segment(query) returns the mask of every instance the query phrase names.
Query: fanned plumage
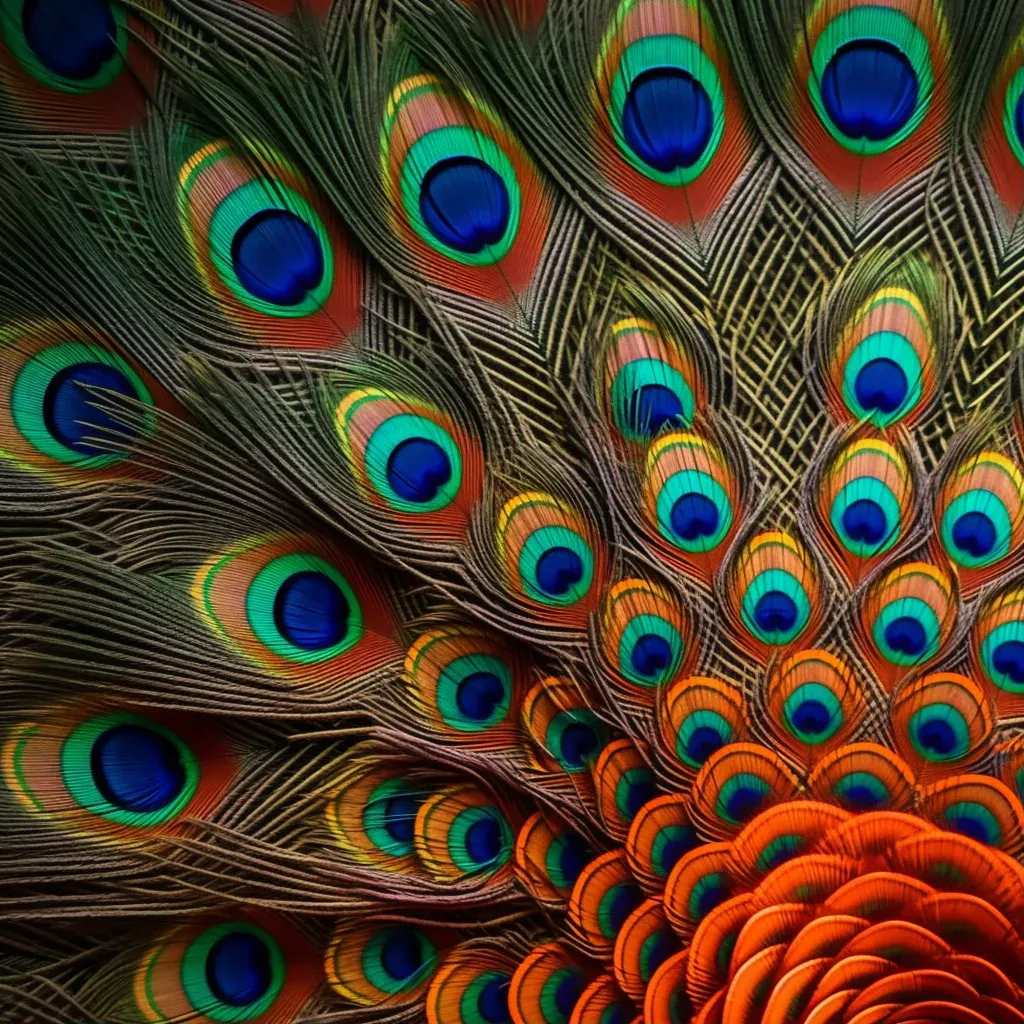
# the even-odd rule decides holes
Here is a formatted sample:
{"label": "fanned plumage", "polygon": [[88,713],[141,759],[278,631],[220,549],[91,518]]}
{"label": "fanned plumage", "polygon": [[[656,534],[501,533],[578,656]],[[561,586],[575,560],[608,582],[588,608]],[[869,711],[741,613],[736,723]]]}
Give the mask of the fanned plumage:
{"label": "fanned plumage", "polygon": [[1006,0],[974,8],[946,0],[0,0],[0,1020],[14,1024],[162,1024],[193,1022],[443,1024],[1024,1024],[1024,362],[1018,350],[1024,158],[1024,14]]}

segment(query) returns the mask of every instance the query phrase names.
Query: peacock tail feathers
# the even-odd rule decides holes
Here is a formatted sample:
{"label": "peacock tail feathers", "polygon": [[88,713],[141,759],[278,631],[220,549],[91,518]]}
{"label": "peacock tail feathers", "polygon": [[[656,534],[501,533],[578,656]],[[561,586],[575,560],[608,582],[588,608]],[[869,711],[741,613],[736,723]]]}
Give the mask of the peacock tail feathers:
{"label": "peacock tail feathers", "polygon": [[0,1017],[15,1024],[392,1022],[398,1024],[1024,1023],[1024,289],[1024,12],[1006,0],[740,0],[0,0]]}

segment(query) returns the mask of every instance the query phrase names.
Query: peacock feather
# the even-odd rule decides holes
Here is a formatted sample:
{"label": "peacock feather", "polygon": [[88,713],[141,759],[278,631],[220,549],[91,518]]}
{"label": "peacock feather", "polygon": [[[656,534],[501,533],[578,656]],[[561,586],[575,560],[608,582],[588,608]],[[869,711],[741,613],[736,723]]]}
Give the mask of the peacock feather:
{"label": "peacock feather", "polygon": [[1024,1024],[1024,4],[994,0],[0,0],[0,1022],[38,1024]]}

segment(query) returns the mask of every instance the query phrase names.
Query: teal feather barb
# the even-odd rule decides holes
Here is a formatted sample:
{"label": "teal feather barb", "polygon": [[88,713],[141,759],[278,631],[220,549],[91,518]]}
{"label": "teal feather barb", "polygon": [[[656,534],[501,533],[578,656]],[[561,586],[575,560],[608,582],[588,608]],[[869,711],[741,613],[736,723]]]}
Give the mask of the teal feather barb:
{"label": "teal feather barb", "polygon": [[0,1021],[4,1024],[874,1024],[1024,1024],[1024,244],[1024,9],[1003,0],[639,0],[0,0]]}

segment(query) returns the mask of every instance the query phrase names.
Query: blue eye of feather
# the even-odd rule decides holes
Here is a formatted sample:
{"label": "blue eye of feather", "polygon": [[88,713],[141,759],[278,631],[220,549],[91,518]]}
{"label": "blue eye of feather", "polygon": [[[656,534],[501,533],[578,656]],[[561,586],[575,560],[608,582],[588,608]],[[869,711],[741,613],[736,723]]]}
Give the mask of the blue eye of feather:
{"label": "blue eye of feather", "polygon": [[466,156],[456,156],[437,161],[422,178],[419,201],[420,211],[427,228],[440,242],[462,253],[475,254],[502,241],[509,226],[511,210],[508,188],[499,173],[482,160]]}
{"label": "blue eye of feather", "polygon": [[860,369],[855,380],[854,389],[859,405],[866,410],[876,410],[884,414],[891,414],[900,408],[906,400],[909,388],[905,372],[894,360],[882,357],[870,360]]}
{"label": "blue eye of feather", "polygon": [[44,67],[55,75],[75,81],[88,80],[98,74],[104,64],[116,55],[116,25],[108,0],[24,0],[21,18],[24,37],[29,47]]}
{"label": "blue eye of feather", "polygon": [[795,727],[802,733],[812,735],[819,735],[827,729],[831,721],[831,715],[825,705],[820,701],[812,699],[802,701],[792,713],[792,720]]}
{"label": "blue eye of feather", "polygon": [[924,625],[915,618],[904,616],[896,619],[886,625],[884,634],[887,645],[893,650],[905,655],[914,657],[923,653],[927,645],[927,637]]}
{"label": "blue eye of feather", "polygon": [[324,573],[313,571],[293,573],[281,584],[274,599],[273,616],[276,628],[287,641],[305,650],[321,650],[339,643],[347,633],[350,610],[348,601],[337,583]]}
{"label": "blue eye of feather", "polygon": [[927,718],[917,727],[918,739],[922,747],[939,755],[946,755],[955,749],[957,742],[956,733],[949,723],[940,718]]}
{"label": "blue eye of feather", "polygon": [[698,916],[703,918],[728,898],[728,889],[722,884],[709,884],[702,889],[698,898],[696,909]]}
{"label": "blue eye of feather", "polygon": [[206,959],[206,978],[211,991],[219,1001],[237,1007],[249,1005],[263,996],[270,986],[272,978],[270,954],[265,944],[254,934],[239,931],[223,936],[211,948]]}
{"label": "blue eye of feather", "polygon": [[498,676],[489,672],[476,672],[465,677],[458,685],[456,693],[456,701],[461,712],[469,719],[476,721],[487,721],[493,714],[495,709],[505,696],[505,686]]}
{"label": "blue eye of feather", "polygon": [[415,820],[418,808],[418,802],[413,796],[396,796],[388,799],[384,805],[383,823],[385,828],[392,839],[401,844],[409,844],[413,842]]}
{"label": "blue eye of feather", "polygon": [[537,561],[535,571],[537,585],[543,593],[553,597],[564,595],[583,578],[584,568],[582,560],[577,553],[566,547],[553,547],[544,552]]}
{"label": "blue eye of feather", "polygon": [[136,390],[126,375],[115,367],[102,363],[80,363],[64,368],[52,377],[44,393],[42,406],[44,426],[54,439],[68,448],[85,455],[109,454],[109,448],[96,446],[85,439],[92,437],[100,439],[109,431],[121,434],[132,434],[131,428],[120,424],[110,413],[96,406],[103,396],[90,394],[86,386],[110,391],[129,399],[138,399]]}
{"label": "blue eye of feather", "polygon": [[508,995],[511,979],[507,976],[503,976],[491,978],[482,988],[477,1000],[477,1009],[486,1024],[505,1024],[511,1020],[508,1005]]}
{"label": "blue eye of feather", "polygon": [[90,751],[90,768],[93,780],[103,798],[119,809],[137,813],[149,813],[167,807],[182,793],[187,779],[179,750],[171,740],[154,730],[139,725],[121,724],[104,731],[95,741]]}
{"label": "blue eye of feather", "polygon": [[853,784],[846,788],[843,794],[843,798],[849,807],[856,810],[870,810],[878,806],[882,801],[878,793],[867,785]]}
{"label": "blue eye of feather", "polygon": [[467,831],[465,841],[467,854],[477,864],[491,864],[499,857],[503,847],[503,832],[497,818],[487,815],[471,825]]}
{"label": "blue eye of feather", "polygon": [[559,869],[565,880],[570,886],[574,883],[592,857],[592,852],[583,839],[576,834],[569,834],[564,840],[559,859]]}
{"label": "blue eye of feather", "polygon": [[746,822],[758,812],[765,800],[765,792],[755,787],[738,786],[730,795],[726,805],[727,814],[735,821],[740,822]]}
{"label": "blue eye of feather", "polygon": [[793,628],[797,619],[798,611],[795,601],[787,593],[772,590],[767,592],[759,597],[754,608],[754,618],[760,629],[767,633],[786,633]]}
{"label": "blue eye of feather", "polygon": [[434,500],[441,488],[450,481],[452,473],[451,463],[447,454],[439,444],[427,438],[411,437],[401,442],[395,446],[388,458],[386,472],[389,485],[399,497],[412,502],[423,503]]}
{"label": "blue eye of feather", "polygon": [[642,901],[640,890],[634,885],[626,883],[618,886],[612,897],[608,910],[608,921],[613,932],[618,933],[626,919],[639,905]]}
{"label": "blue eye of feather", "polygon": [[677,169],[691,167],[701,158],[713,134],[713,114],[711,100],[703,85],[686,70],[676,67],[655,67],[642,72],[632,82],[622,111],[622,130],[627,145],[645,163],[656,170],[667,173]]}
{"label": "blue eye of feather", "polygon": [[863,138],[873,142],[890,138],[902,129],[910,119],[917,105],[919,89],[918,80],[910,59],[894,44],[882,39],[855,39],[839,47],[826,66],[821,82],[821,97],[829,117],[842,134],[851,139]]}
{"label": "blue eye of feather", "polygon": [[966,513],[958,518],[952,527],[952,540],[957,549],[975,558],[982,558],[993,550],[997,539],[995,526],[990,518],[982,512],[974,511]]}
{"label": "blue eye of feather", "polygon": [[579,971],[572,971],[565,977],[561,981],[556,989],[554,996],[554,1002],[559,1012],[567,1019],[570,1015],[583,990],[583,979]]}
{"label": "blue eye of feather", "polygon": [[287,210],[268,208],[248,218],[233,235],[231,247],[232,265],[241,285],[252,295],[266,302],[285,307],[300,305],[323,280],[325,265],[320,241],[313,229],[297,215]]}
{"label": "blue eye of feather", "polygon": [[681,496],[673,505],[671,512],[671,519],[673,530],[681,539],[692,542],[702,537],[712,536],[718,529],[720,520],[720,513],[713,500],[702,494],[695,492]]}
{"label": "blue eye of feather", "polygon": [[878,503],[869,499],[859,499],[854,501],[843,511],[842,518],[843,528],[848,537],[855,541],[859,541],[869,545],[876,545],[886,536],[888,525],[884,511]]}
{"label": "blue eye of feather", "polygon": [[596,732],[588,725],[577,722],[566,727],[562,732],[560,742],[562,760],[571,767],[578,767],[584,764],[585,760],[596,750],[599,741]]}
{"label": "blue eye of feather", "polygon": [[423,948],[418,936],[414,933],[396,929],[394,934],[389,935],[381,946],[381,963],[385,972],[396,981],[402,981],[414,975],[423,965]]}
{"label": "blue eye of feather", "polygon": [[628,426],[635,434],[651,437],[658,433],[665,424],[670,423],[682,422],[683,414],[682,402],[676,393],[668,387],[658,384],[646,384],[636,389],[629,397],[625,418]]}
{"label": "blue eye of feather", "polygon": [[633,668],[638,674],[650,678],[656,677],[668,667],[673,657],[673,651],[671,646],[665,638],[657,634],[643,634],[636,641],[630,655],[630,661]]}
{"label": "blue eye of feather", "polygon": [[1009,677],[1016,685],[1024,684],[1024,642],[1011,640],[1003,642],[996,647],[992,657],[993,666],[998,673]]}
{"label": "blue eye of feather", "polygon": [[724,740],[718,730],[710,726],[698,726],[692,733],[688,739],[686,745],[687,755],[698,764],[702,764],[714,753],[722,747]]}

